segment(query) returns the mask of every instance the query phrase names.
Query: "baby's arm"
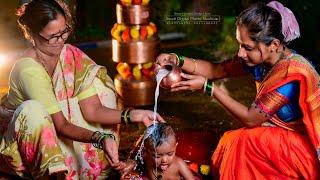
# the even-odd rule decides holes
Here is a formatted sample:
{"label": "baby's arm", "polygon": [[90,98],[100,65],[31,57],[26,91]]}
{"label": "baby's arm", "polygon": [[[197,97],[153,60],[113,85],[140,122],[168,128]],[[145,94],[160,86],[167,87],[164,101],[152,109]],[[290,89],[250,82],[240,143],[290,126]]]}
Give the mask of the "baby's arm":
{"label": "baby's arm", "polygon": [[177,162],[179,173],[185,180],[193,180],[195,179],[191,171],[188,167],[187,165],[181,158],[177,157]]}

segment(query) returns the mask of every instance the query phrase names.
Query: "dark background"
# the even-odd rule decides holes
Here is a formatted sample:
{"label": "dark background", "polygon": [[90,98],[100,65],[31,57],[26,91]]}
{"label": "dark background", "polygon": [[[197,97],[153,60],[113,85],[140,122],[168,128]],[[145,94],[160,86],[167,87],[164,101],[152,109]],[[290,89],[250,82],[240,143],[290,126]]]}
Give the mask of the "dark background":
{"label": "dark background", "polygon": [[[212,14],[219,15],[223,18],[235,19],[235,18],[240,12],[251,4],[258,1],[253,0],[181,0],[176,0],[158,1],[152,0],[151,2],[153,13],[152,20],[158,27],[160,33],[175,32],[183,32],[187,34],[186,39],[192,40],[199,39],[206,39],[207,41],[206,47],[212,51],[219,50],[224,50],[220,45],[225,39],[226,34],[229,34],[234,39],[234,28],[231,20],[230,24],[223,23],[216,25],[168,25],[163,21],[165,17],[176,12],[208,12]],[[117,1],[113,0],[112,1],[98,0],[93,1],[77,0],[77,8],[76,12],[77,16],[78,26],[76,33],[76,42],[106,39],[110,39],[111,37],[109,32],[116,20],[115,7]],[[314,62],[317,67],[319,63],[320,35],[318,32],[320,27],[320,5],[319,1],[313,0],[281,0],[280,2],[293,11],[300,25],[301,37],[290,44],[289,46],[308,58]],[[230,26],[227,33],[222,30],[224,26]],[[270,1],[259,1],[268,3]],[[206,56],[200,53],[200,56]],[[229,42],[229,46],[233,46]]]}

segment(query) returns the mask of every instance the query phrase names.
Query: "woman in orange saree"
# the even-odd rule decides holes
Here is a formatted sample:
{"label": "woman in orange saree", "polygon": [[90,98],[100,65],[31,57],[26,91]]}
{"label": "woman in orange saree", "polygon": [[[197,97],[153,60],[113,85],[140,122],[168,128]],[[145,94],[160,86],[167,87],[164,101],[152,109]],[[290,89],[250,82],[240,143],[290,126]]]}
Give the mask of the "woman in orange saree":
{"label": "woman in orange saree", "polygon": [[[298,24],[292,12],[277,1],[272,1],[267,5],[260,3],[252,5],[239,15],[236,22],[237,28],[236,37],[239,44],[238,54],[232,59],[219,63],[212,63],[202,60],[185,57],[173,54],[161,54],[158,58],[158,63],[162,65],[169,63],[174,63],[190,74],[181,73],[185,80],[172,85],[171,91],[203,89],[209,96],[215,99],[236,118],[242,122],[245,127],[240,129],[229,131],[224,134],[212,156],[211,163],[213,178],[228,179],[320,179],[320,79],[318,74],[309,62],[303,57],[290,50],[287,46],[289,42],[300,36]],[[256,83],[257,95],[251,106],[247,107],[231,97],[214,84],[213,80],[228,77],[243,75],[248,73],[252,75]]]}
{"label": "woman in orange saree", "polygon": [[[271,69],[263,82],[256,82],[258,92],[255,101],[252,106],[259,109],[262,113],[269,117],[268,121],[263,122],[260,127],[246,128],[226,132],[221,139],[212,157],[212,167],[214,172],[214,176],[218,176],[222,179],[272,179],[276,178],[287,179],[318,179],[320,167],[316,152],[319,153],[320,111],[320,99],[319,76],[311,66],[308,61],[298,54],[293,54],[286,59],[280,61]],[[300,108],[285,106],[282,104],[288,104],[289,99],[280,92],[287,91],[293,83],[299,84],[297,100]],[[296,118],[287,117],[293,114]]]}

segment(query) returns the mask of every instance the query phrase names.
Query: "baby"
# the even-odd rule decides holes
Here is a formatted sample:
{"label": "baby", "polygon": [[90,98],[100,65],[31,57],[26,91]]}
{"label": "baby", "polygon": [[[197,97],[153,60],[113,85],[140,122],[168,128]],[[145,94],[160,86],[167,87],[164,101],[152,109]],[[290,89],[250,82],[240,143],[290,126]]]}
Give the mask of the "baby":
{"label": "baby", "polygon": [[[182,179],[189,180],[193,180],[195,179],[192,173],[185,162],[180,158],[175,155],[176,151],[177,142],[175,134],[171,126],[164,123],[158,123],[149,127],[148,128],[145,136],[149,134],[149,135],[144,141],[144,145],[143,158],[144,164],[138,162],[137,170],[142,173],[145,178],[152,180],[178,180]],[[123,179],[131,179],[133,178],[128,176],[129,169],[133,169],[134,165],[132,163],[127,163],[127,168],[121,171]]]}

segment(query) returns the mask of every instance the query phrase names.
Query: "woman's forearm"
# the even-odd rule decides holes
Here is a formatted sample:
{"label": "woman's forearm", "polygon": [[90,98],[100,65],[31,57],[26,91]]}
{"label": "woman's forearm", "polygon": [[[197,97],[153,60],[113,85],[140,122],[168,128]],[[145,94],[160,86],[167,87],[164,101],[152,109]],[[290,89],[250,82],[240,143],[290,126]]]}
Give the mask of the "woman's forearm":
{"label": "woman's forearm", "polygon": [[94,114],[95,114],[94,117],[89,120],[90,121],[97,123],[103,124],[106,125],[113,125],[121,123],[121,111],[113,109],[111,109],[101,105],[101,106],[98,105]]}
{"label": "woman's forearm", "polygon": [[57,134],[68,139],[70,139],[76,141],[88,143],[91,142],[91,138],[93,134],[93,132],[89,130],[75,125],[67,121],[61,111],[57,113],[51,115]]}
{"label": "woman's forearm", "polygon": [[261,124],[262,123],[270,118],[264,115],[266,114],[262,114],[258,109],[251,107],[249,108],[235,100],[219,88],[215,86],[213,93],[213,97],[217,100],[218,100],[221,105],[225,107],[228,111],[245,125],[245,126],[250,127],[254,127]]}
{"label": "woman's forearm", "polygon": [[194,59],[187,57],[184,58],[184,63],[182,67],[183,70],[189,73],[190,73],[203,76],[208,78],[211,79],[220,79],[226,77],[227,75],[225,72],[223,67],[222,64],[218,63],[212,63],[208,61],[199,59]]}
{"label": "woman's forearm", "polygon": [[247,121],[246,120],[247,115],[248,111],[248,108],[235,100],[219,88],[214,86],[213,97],[223,106],[233,115],[244,123],[246,124],[247,123],[242,121]]}
{"label": "woman's forearm", "polygon": [[91,142],[91,138],[93,134],[93,132],[87,129],[77,126],[74,125],[68,122],[65,125],[59,133],[60,134],[64,137],[72,140],[86,143],[90,143]]}
{"label": "woman's forearm", "polygon": [[89,97],[80,101],[79,102],[83,117],[89,122],[100,123],[98,124],[109,125],[113,125],[121,123],[121,111],[114,109],[108,108],[102,105],[98,96],[94,94],[94,96]]}
{"label": "woman's forearm", "polygon": [[187,72],[192,74],[199,75],[206,77],[213,80],[231,77],[237,77],[245,75],[249,73],[245,70],[243,62],[240,57],[236,56],[233,56],[235,57],[223,61],[218,63],[212,63],[204,60],[196,59],[185,57],[184,63],[182,69]]}

